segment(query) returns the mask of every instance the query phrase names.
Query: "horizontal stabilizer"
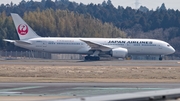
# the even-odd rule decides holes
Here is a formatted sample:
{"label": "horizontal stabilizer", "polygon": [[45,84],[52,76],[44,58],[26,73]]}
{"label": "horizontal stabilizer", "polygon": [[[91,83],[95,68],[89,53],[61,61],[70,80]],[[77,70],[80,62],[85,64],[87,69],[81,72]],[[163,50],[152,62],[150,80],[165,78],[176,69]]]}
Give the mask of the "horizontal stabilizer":
{"label": "horizontal stabilizer", "polygon": [[32,44],[30,42],[19,40],[12,40],[4,39],[2,40],[12,43],[16,43],[14,42],[21,44]]}
{"label": "horizontal stabilizer", "polygon": [[23,44],[30,44],[32,43],[24,41],[18,40],[14,40],[18,43]]}
{"label": "horizontal stabilizer", "polygon": [[3,41],[10,42],[10,43],[14,43],[16,41],[14,40],[3,39]]}

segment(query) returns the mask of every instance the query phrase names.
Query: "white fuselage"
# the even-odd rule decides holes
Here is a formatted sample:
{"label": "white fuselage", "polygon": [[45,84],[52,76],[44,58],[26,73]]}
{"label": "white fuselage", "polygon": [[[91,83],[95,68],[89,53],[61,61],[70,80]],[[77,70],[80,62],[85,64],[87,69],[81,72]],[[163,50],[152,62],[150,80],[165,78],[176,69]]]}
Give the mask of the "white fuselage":
{"label": "white fuselage", "polygon": [[89,45],[82,41],[80,40],[86,40],[105,46],[107,46],[113,48],[111,49],[120,47],[125,48],[128,50],[128,54],[148,55],[166,55],[171,54],[175,52],[174,48],[167,43],[163,41],[152,39],[134,39],[116,38],[62,38],[42,37],[38,38],[33,38],[28,40],[24,40],[31,43],[30,45],[26,45],[18,43],[15,43],[17,46],[32,50],[42,51],[54,53],[75,54],[93,54],[89,51],[91,48]]}

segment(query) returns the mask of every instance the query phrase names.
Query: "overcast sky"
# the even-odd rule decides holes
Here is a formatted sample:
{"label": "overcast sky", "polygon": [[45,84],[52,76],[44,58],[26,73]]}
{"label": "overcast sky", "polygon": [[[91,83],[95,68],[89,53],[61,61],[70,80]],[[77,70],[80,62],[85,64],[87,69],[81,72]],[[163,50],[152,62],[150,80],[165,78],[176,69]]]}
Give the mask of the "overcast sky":
{"label": "overcast sky", "polygon": [[[165,4],[167,8],[176,9],[174,10],[179,9],[180,11],[180,0],[111,0],[114,6],[117,7],[119,5],[125,7],[129,6],[133,8],[137,7],[135,6],[135,2],[138,1],[140,6],[141,5],[148,7],[150,9],[156,9],[159,5],[160,7],[162,3],[166,3]],[[68,0],[70,1],[74,1],[78,3],[82,2],[82,3],[86,4],[93,3],[95,4],[102,3],[104,0]],[[0,4],[4,3],[5,4],[10,3],[12,1],[17,4],[18,3],[23,0],[0,0]],[[42,1],[40,0],[33,0],[36,1]],[[29,0],[24,0],[27,1]],[[51,0],[53,1],[55,0]],[[108,0],[105,0],[106,1]]]}

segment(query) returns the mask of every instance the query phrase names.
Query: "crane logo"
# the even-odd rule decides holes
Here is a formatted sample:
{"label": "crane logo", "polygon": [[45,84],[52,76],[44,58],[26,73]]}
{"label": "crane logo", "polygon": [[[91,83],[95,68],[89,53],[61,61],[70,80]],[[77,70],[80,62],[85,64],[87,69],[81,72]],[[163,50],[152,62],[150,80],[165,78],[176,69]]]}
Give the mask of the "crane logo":
{"label": "crane logo", "polygon": [[28,26],[25,24],[20,24],[18,27],[18,33],[21,35],[26,35],[28,32]]}

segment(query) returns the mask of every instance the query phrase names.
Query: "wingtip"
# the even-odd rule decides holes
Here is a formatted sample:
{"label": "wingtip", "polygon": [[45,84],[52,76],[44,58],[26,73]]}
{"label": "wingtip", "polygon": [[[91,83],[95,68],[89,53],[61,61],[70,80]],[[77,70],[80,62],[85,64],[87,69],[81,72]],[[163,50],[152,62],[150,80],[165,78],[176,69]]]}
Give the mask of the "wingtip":
{"label": "wingtip", "polygon": [[19,15],[16,13],[9,13],[12,15]]}

